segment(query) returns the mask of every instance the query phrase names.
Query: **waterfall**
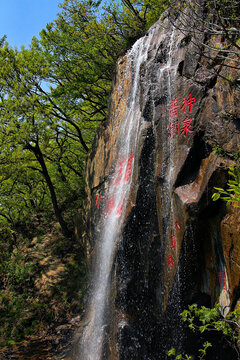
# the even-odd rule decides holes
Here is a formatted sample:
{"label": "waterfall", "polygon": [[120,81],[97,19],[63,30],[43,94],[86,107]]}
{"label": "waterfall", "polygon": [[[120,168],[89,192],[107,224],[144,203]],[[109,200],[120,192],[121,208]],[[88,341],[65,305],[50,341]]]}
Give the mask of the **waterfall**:
{"label": "waterfall", "polygon": [[141,118],[140,105],[140,70],[141,66],[147,59],[149,47],[154,31],[154,29],[144,37],[138,40],[127,54],[127,59],[128,65],[132,72],[132,85],[127,104],[127,112],[120,133],[118,145],[118,153],[113,174],[112,174],[107,194],[104,194],[104,209],[98,226],[100,235],[96,242],[98,244],[96,255],[96,268],[93,280],[93,287],[88,317],[89,321],[84,330],[80,346],[79,356],[78,359],[85,360],[97,360],[101,359],[103,349],[105,330],[108,324],[107,313],[110,289],[110,280],[113,263],[122,228],[124,216],[131,186],[131,182],[134,166],[134,156],[138,142],[138,138],[140,131],[140,122]]}
{"label": "waterfall", "polygon": [[[180,284],[181,280],[179,274],[179,269],[177,261],[180,249],[177,241],[178,221],[175,215],[173,197],[173,189],[176,173],[176,165],[175,152],[177,144],[177,139],[171,135],[173,121],[170,110],[171,104],[176,96],[174,87],[177,74],[177,65],[178,65],[174,59],[175,54],[178,49],[178,45],[176,40],[176,30],[173,26],[169,34],[168,50],[167,52],[165,64],[159,68],[159,82],[163,87],[162,92],[166,92],[167,101],[166,122],[163,121],[163,124],[168,124],[168,139],[163,146],[165,154],[167,160],[165,172],[165,177],[166,181],[162,191],[162,206],[165,210],[165,215],[168,220],[167,227],[163,236],[164,237],[163,241],[164,245],[162,250],[165,258],[165,277],[164,281],[174,276],[175,280],[168,300],[171,310],[166,312],[167,316],[167,322],[175,321],[176,325],[176,332],[171,340],[173,346],[178,350],[180,350],[182,345],[182,329],[180,329],[179,315],[181,311],[180,302]],[[166,349],[164,343],[163,347],[165,352],[171,347],[166,341]],[[163,293],[164,297],[166,296],[165,290]],[[163,324],[163,329],[167,325]],[[165,129],[162,129],[163,133]]]}

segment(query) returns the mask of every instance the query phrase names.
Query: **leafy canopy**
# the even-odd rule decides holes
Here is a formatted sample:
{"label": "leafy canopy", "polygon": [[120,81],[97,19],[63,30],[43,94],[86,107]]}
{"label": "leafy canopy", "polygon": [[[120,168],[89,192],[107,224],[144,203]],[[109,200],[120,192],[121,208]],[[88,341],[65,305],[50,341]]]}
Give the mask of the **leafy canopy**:
{"label": "leafy canopy", "polygon": [[57,19],[40,32],[40,39],[33,38],[29,49],[23,48],[19,51],[10,47],[4,38],[1,40],[0,53],[0,162],[1,166],[0,187],[0,221],[13,225],[16,221],[24,220],[30,215],[39,211],[49,212],[51,205],[64,233],[70,234],[64,215],[67,200],[83,197],[84,157],[92,142],[97,128],[106,118],[109,96],[117,58],[135,38],[141,35],[156,19],[165,7],[166,1],[133,1],[125,0],[118,4],[114,2],[107,6],[100,1],[78,0],[65,0],[60,6],[62,10]]}

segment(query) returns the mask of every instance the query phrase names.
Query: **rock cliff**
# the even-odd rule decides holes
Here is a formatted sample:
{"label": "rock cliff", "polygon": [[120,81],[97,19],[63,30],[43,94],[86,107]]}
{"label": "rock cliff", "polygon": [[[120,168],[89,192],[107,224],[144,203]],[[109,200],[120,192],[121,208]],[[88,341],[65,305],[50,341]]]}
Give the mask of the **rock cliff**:
{"label": "rock cliff", "polygon": [[[174,28],[167,17],[162,17],[145,37],[152,35],[146,62],[141,66],[139,83],[141,122],[139,141],[134,159],[131,188],[125,213],[124,225],[112,272],[111,319],[109,326],[109,340],[104,359],[165,359],[166,351],[173,346],[191,351],[190,336],[179,320],[179,313],[191,303],[209,306],[220,303],[223,316],[235,307],[240,296],[239,282],[240,278],[240,209],[228,206],[221,199],[215,202],[211,199],[215,186],[222,187],[226,185],[229,165],[236,164],[236,153],[240,150],[239,89],[236,70],[223,66],[212,53],[210,62],[203,57],[188,35]],[[96,225],[103,210],[105,198],[118,150],[118,136],[129,105],[128,100],[132,90],[133,68],[127,63],[127,54],[118,61],[110,104],[108,121],[99,130],[93,147],[89,153],[86,166],[87,201],[85,218],[86,222],[85,244],[90,262],[94,259]],[[223,359],[233,358],[231,352],[225,353],[222,348],[218,356]]]}

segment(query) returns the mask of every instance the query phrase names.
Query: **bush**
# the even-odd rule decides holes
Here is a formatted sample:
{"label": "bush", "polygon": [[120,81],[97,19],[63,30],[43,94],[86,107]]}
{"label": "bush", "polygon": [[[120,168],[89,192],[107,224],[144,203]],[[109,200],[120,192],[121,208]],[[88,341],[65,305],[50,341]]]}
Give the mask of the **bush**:
{"label": "bush", "polygon": [[[214,308],[207,308],[203,305],[200,309],[196,304],[192,304],[180,314],[184,322],[188,323],[189,328],[193,331],[197,331],[201,333],[208,331],[217,331],[223,334],[224,337],[229,344],[237,353],[239,359],[240,355],[239,342],[240,344],[239,333],[240,327],[239,323],[240,313],[240,308],[238,307],[233,311],[228,313],[227,317],[223,317],[219,311],[220,307],[217,303]],[[172,349],[168,351],[168,356],[174,356],[176,360],[180,359],[187,360],[192,359],[192,357],[186,354],[182,355],[183,354],[176,355],[176,351],[173,347]],[[208,348],[212,346],[211,342],[206,341],[201,349],[199,349],[199,359],[204,360]]]}
{"label": "bush", "polygon": [[220,198],[226,201],[228,205],[232,204],[237,207],[240,207],[240,169],[236,167],[230,167],[228,173],[230,177],[228,181],[227,186],[228,186],[226,190],[222,188],[215,187],[214,189],[218,191],[212,195],[213,202],[219,199]]}

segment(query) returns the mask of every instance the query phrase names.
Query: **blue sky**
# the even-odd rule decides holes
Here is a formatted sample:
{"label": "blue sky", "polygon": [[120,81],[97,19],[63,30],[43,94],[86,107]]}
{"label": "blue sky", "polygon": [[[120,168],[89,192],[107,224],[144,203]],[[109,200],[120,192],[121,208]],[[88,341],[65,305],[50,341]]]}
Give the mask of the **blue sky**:
{"label": "blue sky", "polygon": [[21,45],[28,47],[33,36],[38,37],[39,32],[46,27],[46,24],[57,18],[57,13],[61,10],[58,6],[58,4],[64,2],[61,0],[2,0],[0,6],[0,39],[5,33],[7,36],[7,41],[12,47],[16,47],[20,49]]}

